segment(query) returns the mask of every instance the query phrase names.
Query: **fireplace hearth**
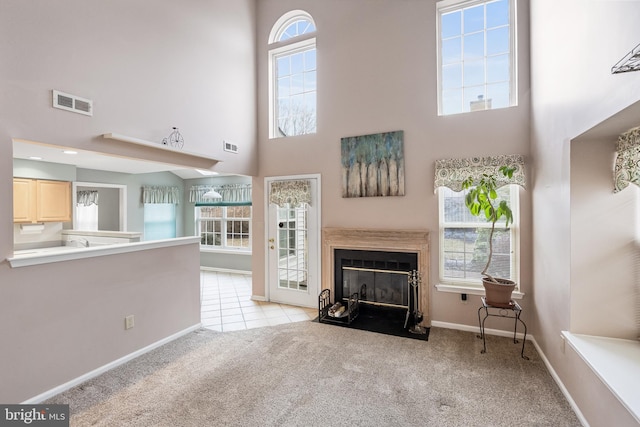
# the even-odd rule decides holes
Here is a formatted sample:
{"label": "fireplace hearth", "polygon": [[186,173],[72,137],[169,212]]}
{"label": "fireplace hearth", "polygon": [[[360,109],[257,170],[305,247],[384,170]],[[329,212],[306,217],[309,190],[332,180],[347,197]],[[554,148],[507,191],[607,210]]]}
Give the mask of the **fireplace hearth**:
{"label": "fireplace hearth", "polygon": [[[428,283],[428,261],[429,257],[428,242],[428,232],[423,230],[387,230],[324,228],[323,233],[323,289],[329,289],[334,301],[347,305],[349,299],[356,295],[358,299],[358,315],[349,325],[350,327],[415,338],[427,339],[430,325],[428,287],[417,284],[414,277],[419,276],[424,283]],[[416,303],[422,315],[415,323]],[[416,334],[415,329],[422,330],[422,334]],[[344,322],[331,322],[345,325]]]}

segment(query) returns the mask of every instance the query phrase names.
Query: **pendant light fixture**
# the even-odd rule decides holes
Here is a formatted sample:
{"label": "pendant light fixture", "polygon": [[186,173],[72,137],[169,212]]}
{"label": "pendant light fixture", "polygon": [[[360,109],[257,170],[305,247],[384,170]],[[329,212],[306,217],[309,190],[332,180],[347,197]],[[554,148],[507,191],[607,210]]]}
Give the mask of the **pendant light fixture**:
{"label": "pendant light fixture", "polygon": [[[211,188],[206,192],[202,195],[202,198],[207,199],[222,199],[222,195],[216,191],[215,192],[213,185],[213,181],[211,184]],[[202,175],[217,175],[218,173],[213,171],[197,169],[195,169],[196,171]]]}
{"label": "pendant light fixture", "polygon": [[220,194],[212,188],[210,190],[205,193],[202,197],[206,199],[222,199],[222,195]]}

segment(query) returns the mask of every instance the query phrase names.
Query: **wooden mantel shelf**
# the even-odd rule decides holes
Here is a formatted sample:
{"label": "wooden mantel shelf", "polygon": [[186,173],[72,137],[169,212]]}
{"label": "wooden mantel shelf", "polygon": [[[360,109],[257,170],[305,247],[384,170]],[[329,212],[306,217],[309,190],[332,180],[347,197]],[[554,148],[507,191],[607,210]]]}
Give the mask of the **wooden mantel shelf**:
{"label": "wooden mantel shelf", "polygon": [[217,159],[201,154],[174,148],[166,145],[124,135],[116,133],[106,133],[101,136],[107,139],[111,139],[143,146],[165,151],[210,161],[219,162],[222,160]]}

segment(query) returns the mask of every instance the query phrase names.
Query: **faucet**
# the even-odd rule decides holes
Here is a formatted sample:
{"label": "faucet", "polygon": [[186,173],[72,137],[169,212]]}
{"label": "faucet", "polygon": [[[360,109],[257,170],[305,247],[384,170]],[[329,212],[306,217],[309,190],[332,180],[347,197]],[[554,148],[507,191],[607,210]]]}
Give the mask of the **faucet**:
{"label": "faucet", "polygon": [[88,239],[80,237],[81,238],[73,239],[69,239],[68,242],[71,243],[71,242],[80,244],[85,247],[89,247],[90,245],[90,241],[89,243]]}

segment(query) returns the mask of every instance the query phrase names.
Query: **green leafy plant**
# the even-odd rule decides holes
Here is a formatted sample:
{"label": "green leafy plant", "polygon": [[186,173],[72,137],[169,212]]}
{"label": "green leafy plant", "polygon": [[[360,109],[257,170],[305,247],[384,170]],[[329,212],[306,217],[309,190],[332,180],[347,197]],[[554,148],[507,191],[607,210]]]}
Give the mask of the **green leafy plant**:
{"label": "green leafy plant", "polygon": [[[469,177],[463,181],[462,188],[468,190],[465,200],[465,204],[471,214],[477,217],[484,216],[487,221],[492,223],[488,239],[489,247],[489,252],[487,262],[481,274],[493,282],[500,283],[487,273],[491,263],[493,252],[493,237],[496,223],[504,217],[506,228],[513,222],[513,214],[511,209],[505,200],[498,201],[497,186],[497,179],[496,175],[483,174],[479,181]],[[501,166],[498,171],[511,180],[516,167],[502,166]]]}

